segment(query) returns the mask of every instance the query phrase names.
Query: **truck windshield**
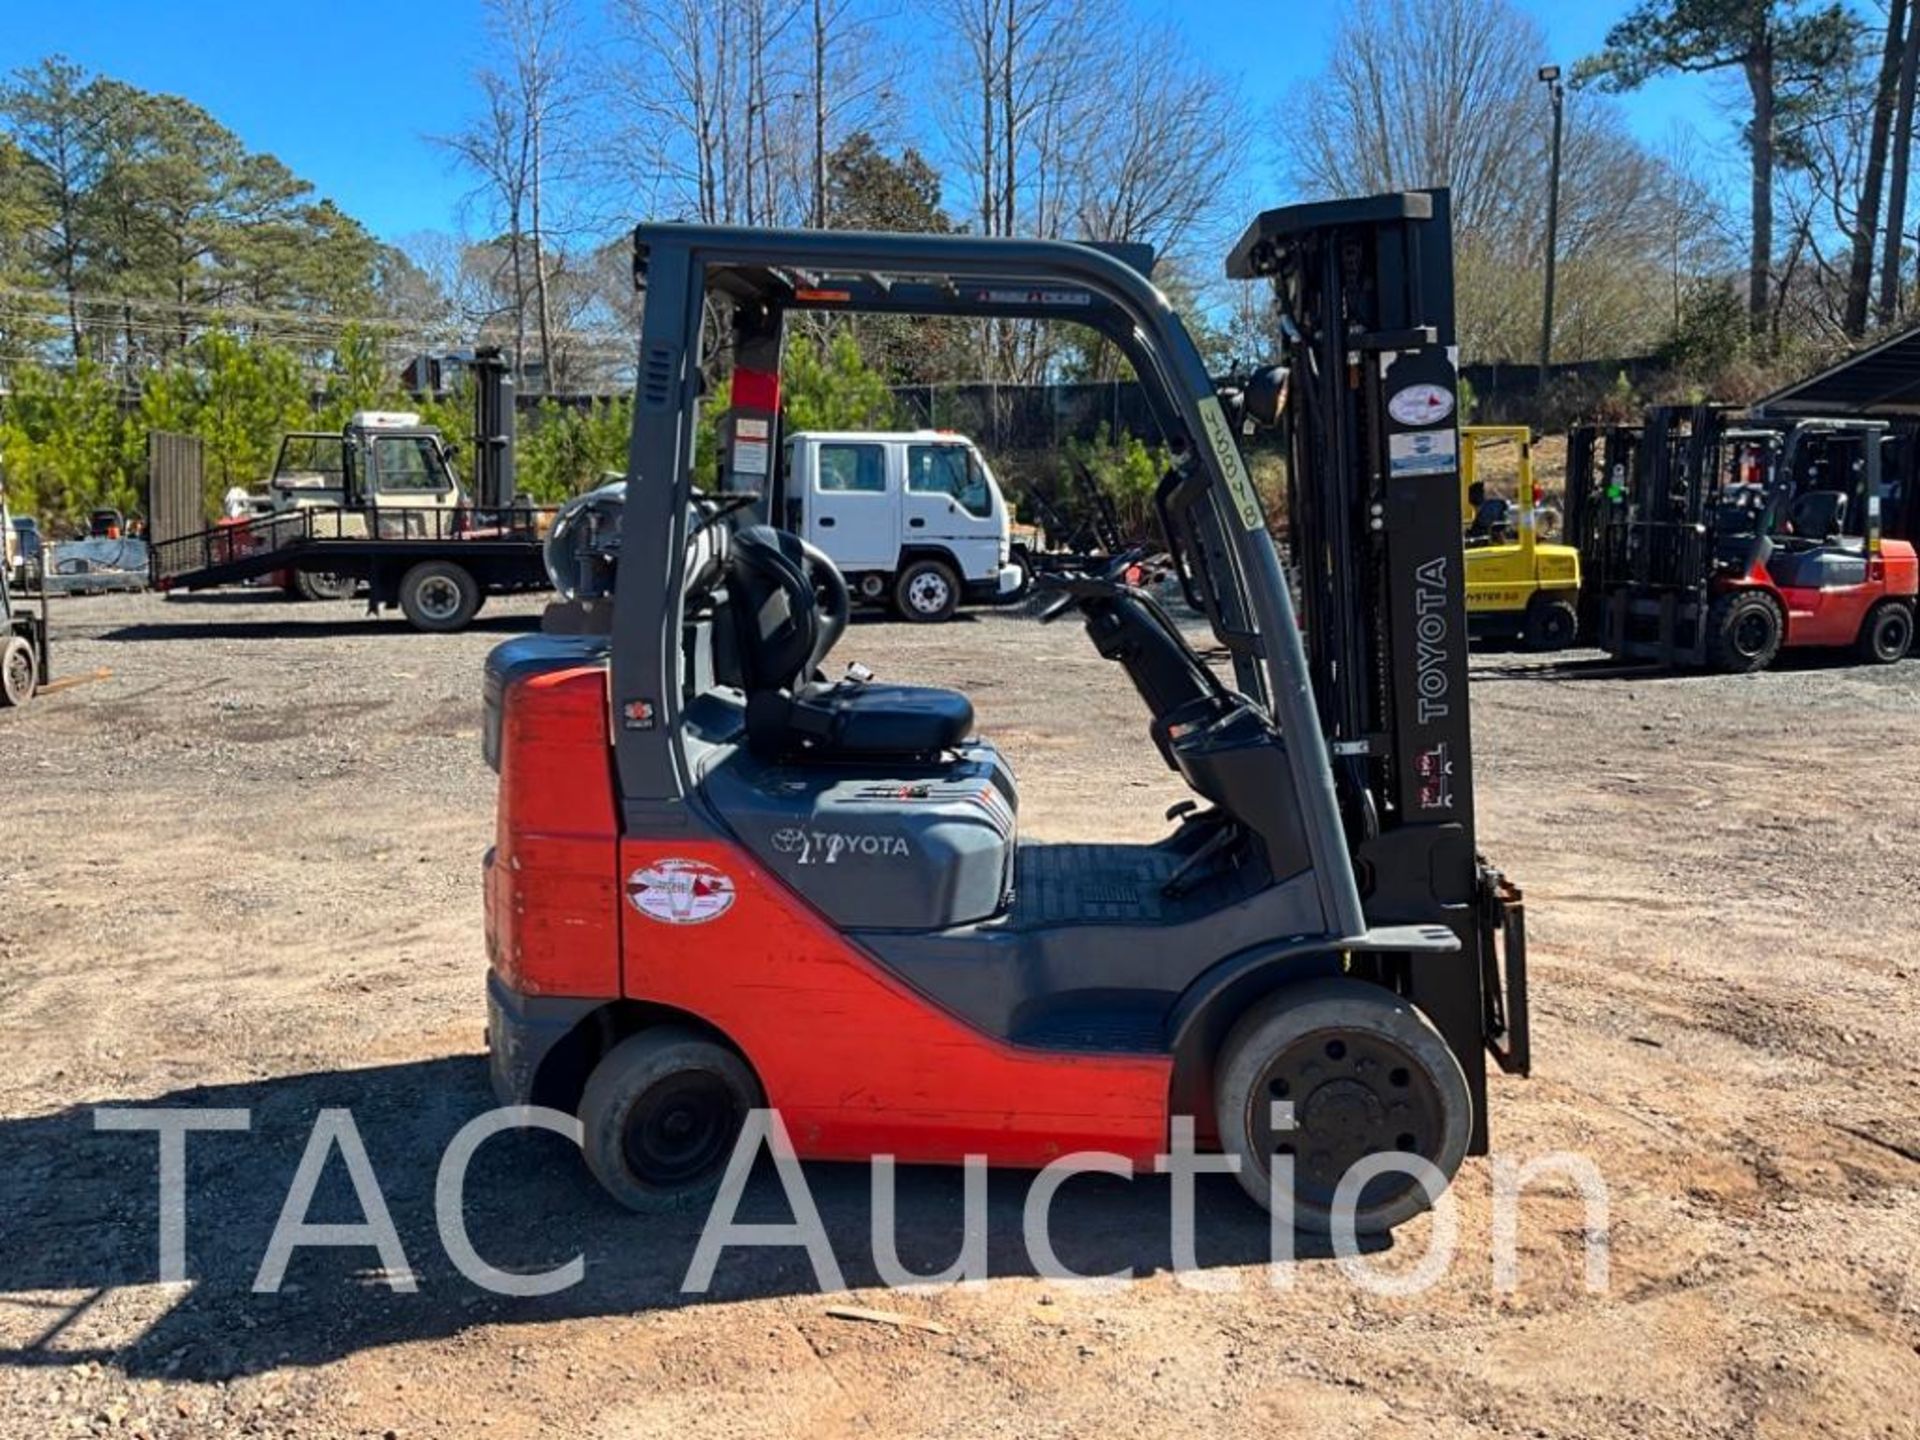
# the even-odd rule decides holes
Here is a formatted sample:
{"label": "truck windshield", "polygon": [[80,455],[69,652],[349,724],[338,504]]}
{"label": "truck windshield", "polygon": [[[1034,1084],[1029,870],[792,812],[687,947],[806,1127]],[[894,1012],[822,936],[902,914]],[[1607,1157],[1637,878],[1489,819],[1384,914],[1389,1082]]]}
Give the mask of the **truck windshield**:
{"label": "truck windshield", "polygon": [[947,495],[973,516],[986,519],[991,513],[991,498],[984,469],[970,450],[962,445],[915,445],[909,447],[907,485],[909,492]]}
{"label": "truck windshield", "polygon": [[379,437],[375,443],[376,473],[380,492],[438,492],[449,488],[448,476],[438,447],[432,438],[424,435]]}
{"label": "truck windshield", "polygon": [[284,440],[274,474],[275,482],[297,483],[316,488],[345,490],[345,442],[339,435],[289,434]]}

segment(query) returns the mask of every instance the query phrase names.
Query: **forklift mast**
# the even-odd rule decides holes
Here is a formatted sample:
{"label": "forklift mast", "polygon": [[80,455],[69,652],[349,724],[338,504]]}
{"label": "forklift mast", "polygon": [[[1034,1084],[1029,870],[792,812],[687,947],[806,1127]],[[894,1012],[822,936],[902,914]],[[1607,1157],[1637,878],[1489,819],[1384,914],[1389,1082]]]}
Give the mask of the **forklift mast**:
{"label": "forklift mast", "polygon": [[1324,728],[1342,776],[1342,798],[1355,839],[1402,827],[1444,827],[1458,835],[1462,875],[1470,880],[1473,821],[1451,252],[1447,193],[1438,190],[1290,207],[1261,214],[1233,252],[1229,273],[1237,278],[1271,277],[1289,349],[1291,476],[1288,530],[1312,677]]}
{"label": "forklift mast", "polygon": [[[1519,895],[1477,855],[1467,672],[1468,643],[1460,498],[1457,373],[1449,193],[1435,190],[1293,206],[1262,213],[1246,231],[1228,259],[1229,277],[1270,279],[1288,348],[1289,540],[1311,680],[1371,925],[1433,918],[1435,900],[1459,940],[1458,952],[1420,955],[1404,977],[1408,992],[1457,1047],[1482,1034],[1503,1069],[1528,1070],[1523,921]],[[1484,1076],[1473,1074],[1475,1109],[1483,1110]]]}
{"label": "forklift mast", "polygon": [[505,510],[513,504],[516,492],[515,457],[515,409],[514,384],[505,357],[497,346],[477,349],[471,367],[476,382],[473,474],[474,478],[473,501],[476,509],[483,511]]}

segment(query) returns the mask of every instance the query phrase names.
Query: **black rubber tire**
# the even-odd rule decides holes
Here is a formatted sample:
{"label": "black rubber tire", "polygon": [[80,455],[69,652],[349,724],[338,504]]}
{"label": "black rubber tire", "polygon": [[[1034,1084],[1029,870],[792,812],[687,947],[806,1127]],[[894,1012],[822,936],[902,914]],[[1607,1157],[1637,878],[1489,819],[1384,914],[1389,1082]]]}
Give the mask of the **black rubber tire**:
{"label": "black rubber tire", "polygon": [[911,561],[903,567],[896,578],[893,591],[894,609],[901,618],[916,623],[940,623],[952,618],[959,608],[961,593],[959,577],[948,562],[924,556]]}
{"label": "black rubber tire", "polygon": [[296,570],[289,593],[301,600],[310,602],[347,600],[353,598],[359,584],[358,577]]}
{"label": "black rubber tire", "polygon": [[38,657],[31,643],[20,635],[10,635],[0,645],[0,707],[12,707],[26,704],[37,691],[39,680]]}
{"label": "black rubber tire", "polygon": [[1771,596],[1759,590],[1741,589],[1722,594],[1713,601],[1707,614],[1707,658],[1711,667],[1724,673],[1743,674],[1766,670],[1776,657],[1784,637],[1784,615]]}
{"label": "black rubber tire", "polygon": [[1910,605],[1900,600],[1882,600],[1871,609],[1864,620],[1854,648],[1856,656],[1862,663],[1893,664],[1904,658],[1911,650],[1915,626],[1914,611]]}
{"label": "black rubber tire", "polygon": [[1577,613],[1571,601],[1558,595],[1539,593],[1530,601],[1524,618],[1522,640],[1526,650],[1538,652],[1554,651],[1568,648],[1575,643],[1579,627]]}
{"label": "black rubber tire", "polygon": [[[680,1027],[664,1026],[646,1029],[619,1042],[603,1056],[588,1077],[578,1113],[583,1129],[583,1151],[589,1169],[613,1198],[630,1210],[653,1215],[704,1208],[716,1192],[749,1109],[762,1105],[760,1088],[748,1065],[732,1050]],[[648,1142],[660,1140],[662,1132],[644,1133],[649,1120],[668,1127],[684,1121],[693,1126],[685,1172],[648,1173],[641,1157]]]}
{"label": "black rubber tire", "polygon": [[445,561],[426,561],[414,566],[401,578],[398,596],[403,613],[414,628],[431,633],[454,633],[466,628],[479,608],[481,592],[471,573],[460,565]]}
{"label": "black rubber tire", "polygon": [[1031,591],[1035,572],[1029,555],[1024,546],[1013,546],[1010,551],[1008,563],[1018,568],[1020,576],[1015,588],[1011,593],[999,597],[1000,603],[1010,605],[1023,602]]}
{"label": "black rubber tire", "polygon": [[[1265,996],[1240,1018],[1222,1046],[1215,1072],[1215,1116],[1222,1149],[1240,1159],[1239,1182],[1262,1208],[1272,1208],[1270,1159],[1286,1145],[1295,1147],[1295,1228],[1315,1234],[1331,1233],[1333,1182],[1363,1155],[1401,1149],[1424,1156],[1450,1183],[1467,1153],[1473,1120],[1471,1095],[1460,1062],[1429,1020],[1413,1004],[1377,984],[1341,977],[1289,986]],[[1372,1182],[1355,1212],[1356,1234],[1383,1234],[1429,1207],[1425,1190],[1407,1176],[1382,1177]],[[1267,1120],[1275,1098],[1293,1102],[1296,1126],[1285,1141],[1275,1141]],[[1372,1133],[1355,1134],[1356,1111]],[[1273,1077],[1275,1068],[1297,1075],[1293,1081]],[[1316,1111],[1324,1130],[1315,1134]]]}

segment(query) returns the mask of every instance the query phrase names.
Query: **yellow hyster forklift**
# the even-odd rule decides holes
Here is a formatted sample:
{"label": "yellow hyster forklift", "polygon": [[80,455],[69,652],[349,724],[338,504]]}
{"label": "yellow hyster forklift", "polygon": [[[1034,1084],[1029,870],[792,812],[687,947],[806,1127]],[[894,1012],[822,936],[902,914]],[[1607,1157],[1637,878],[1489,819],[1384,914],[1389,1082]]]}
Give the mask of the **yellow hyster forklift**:
{"label": "yellow hyster forklift", "polygon": [[[1531,430],[1526,426],[1462,426],[1460,472],[1466,540],[1465,572],[1469,631],[1474,638],[1517,639],[1530,650],[1557,650],[1574,644],[1578,628],[1577,605],[1580,587],[1579,552],[1571,545],[1540,542],[1541,495],[1534,478]],[[1517,450],[1517,465],[1511,501],[1495,494],[1481,461],[1483,453],[1511,445]]]}

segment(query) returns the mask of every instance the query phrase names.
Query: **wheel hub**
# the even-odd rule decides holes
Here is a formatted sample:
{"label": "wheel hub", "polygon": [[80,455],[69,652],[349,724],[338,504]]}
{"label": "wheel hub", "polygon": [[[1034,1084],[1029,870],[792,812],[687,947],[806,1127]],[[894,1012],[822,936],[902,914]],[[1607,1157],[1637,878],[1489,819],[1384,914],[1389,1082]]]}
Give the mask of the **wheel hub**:
{"label": "wheel hub", "polygon": [[[1384,1152],[1417,1154],[1433,1162],[1445,1130],[1440,1094],[1421,1065],[1387,1038],[1365,1031],[1322,1031],[1305,1037],[1273,1057],[1255,1094],[1268,1097],[1267,1114],[1252,1117],[1260,1153],[1294,1158],[1296,1192],[1303,1202],[1322,1207],[1330,1204],[1342,1178],[1360,1159]],[[1362,1209],[1392,1203],[1417,1183],[1401,1171],[1390,1171],[1367,1182],[1358,1201]],[[1293,1105],[1291,1130],[1273,1123],[1270,1102],[1289,1102]]]}
{"label": "wheel hub", "polygon": [[728,1086],[715,1074],[685,1073],[672,1076],[649,1088],[631,1107],[624,1126],[623,1147],[628,1167],[647,1184],[669,1187],[697,1180],[724,1161],[743,1117]]}
{"label": "wheel hub", "polygon": [[946,582],[936,574],[921,574],[913,579],[909,587],[909,597],[915,607],[925,613],[934,613],[945,605],[948,593]]}
{"label": "wheel hub", "polygon": [[1743,656],[1749,657],[1759,654],[1765,647],[1771,628],[1766,616],[1751,611],[1741,619],[1735,630],[1735,645]]}
{"label": "wheel hub", "polygon": [[423,583],[418,591],[420,605],[423,611],[436,618],[447,618],[458,612],[460,602],[459,589],[453,582],[443,577],[433,577]]}

